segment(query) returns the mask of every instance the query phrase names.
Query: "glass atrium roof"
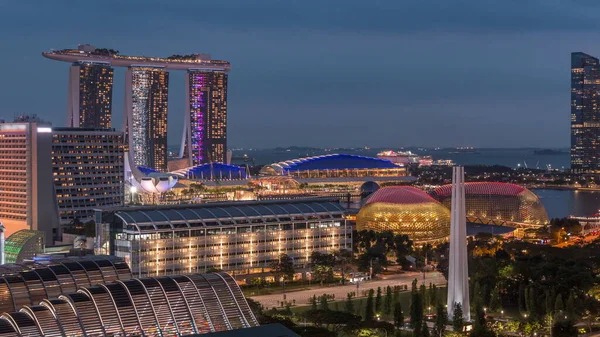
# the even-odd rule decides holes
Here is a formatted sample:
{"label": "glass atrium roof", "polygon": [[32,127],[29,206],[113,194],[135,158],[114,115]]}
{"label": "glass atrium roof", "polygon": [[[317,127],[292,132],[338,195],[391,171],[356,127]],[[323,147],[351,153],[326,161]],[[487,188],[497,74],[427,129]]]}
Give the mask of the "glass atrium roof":
{"label": "glass atrium roof", "polygon": [[[323,198],[315,198],[273,202],[273,201],[234,203],[221,203],[190,205],[183,207],[179,205],[174,206],[147,208],[120,208],[114,214],[126,224],[152,231],[157,230],[156,224],[168,224],[170,228],[166,230],[183,227],[173,225],[185,223],[186,227],[194,227],[203,226],[247,224],[250,219],[277,219],[295,217],[307,218],[317,216],[330,218],[334,215],[339,216],[345,212],[345,208],[335,199]],[[211,221],[210,225],[205,222],[205,220]]]}

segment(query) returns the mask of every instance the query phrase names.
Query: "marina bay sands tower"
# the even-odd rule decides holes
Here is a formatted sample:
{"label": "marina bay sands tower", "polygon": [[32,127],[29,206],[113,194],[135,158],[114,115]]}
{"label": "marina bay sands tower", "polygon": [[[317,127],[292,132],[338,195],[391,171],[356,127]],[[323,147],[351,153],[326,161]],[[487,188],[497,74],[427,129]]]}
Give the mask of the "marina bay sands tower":
{"label": "marina bay sands tower", "polygon": [[186,94],[185,111],[178,118],[183,118],[184,126],[181,143],[180,156],[185,165],[189,167],[211,162],[226,162],[227,144],[227,73],[230,69],[230,62],[213,59],[207,54],[175,55],[166,58],[154,57],[121,55],[116,50],[94,47],[90,45],[79,45],[77,49],[54,50],[42,53],[45,58],[71,63],[68,97],[67,125],[73,127],[98,128],[112,128],[112,100],[114,67],[126,67],[125,104],[123,127],[131,161],[137,166],[143,166],[162,171],[167,171],[167,131],[169,70],[186,71]]}

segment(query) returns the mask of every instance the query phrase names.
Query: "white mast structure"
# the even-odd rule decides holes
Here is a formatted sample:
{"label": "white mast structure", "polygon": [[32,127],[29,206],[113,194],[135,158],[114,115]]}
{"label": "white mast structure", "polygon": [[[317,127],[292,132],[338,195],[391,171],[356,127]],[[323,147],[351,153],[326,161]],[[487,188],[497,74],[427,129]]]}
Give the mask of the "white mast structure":
{"label": "white mast structure", "polygon": [[448,316],[451,320],[454,316],[454,308],[456,303],[460,303],[463,314],[463,320],[470,321],[469,289],[468,276],[468,263],[466,233],[465,189],[464,180],[464,167],[456,166],[453,169],[451,211],[451,221],[450,236],[449,259],[448,294],[447,300]]}

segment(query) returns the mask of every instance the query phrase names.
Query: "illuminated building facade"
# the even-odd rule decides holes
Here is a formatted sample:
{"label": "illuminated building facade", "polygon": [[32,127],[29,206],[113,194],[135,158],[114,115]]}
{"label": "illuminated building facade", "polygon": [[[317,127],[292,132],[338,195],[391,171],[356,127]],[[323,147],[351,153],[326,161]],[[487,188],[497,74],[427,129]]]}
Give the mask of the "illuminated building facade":
{"label": "illuminated building facade", "polygon": [[408,235],[410,239],[418,243],[435,241],[446,239],[450,233],[450,211],[422,190],[408,186],[391,186],[381,188],[371,194],[365,204],[360,210],[356,218],[357,230],[391,231],[396,234]]}
{"label": "illuminated building facade", "polygon": [[168,102],[168,85],[169,73],[162,68],[144,67],[130,67],[126,74],[126,100],[125,135],[129,150],[136,166],[142,166],[152,168],[163,172],[167,171],[167,124]]}
{"label": "illuminated building facade", "polygon": [[7,238],[5,242],[5,263],[21,263],[27,259],[32,259],[37,254],[43,253],[45,245],[44,242],[44,233],[39,231],[29,230],[21,230],[14,233]]}
{"label": "illuminated building facade", "polygon": [[44,232],[46,242],[52,242],[53,234],[58,230],[58,222],[57,205],[53,198],[54,188],[52,180],[51,142],[52,138],[52,130],[49,124],[45,123],[34,117],[20,117],[18,123],[0,123],[0,219],[5,227],[7,236],[22,229],[30,229]]}
{"label": "illuminated building facade", "polygon": [[77,219],[83,223],[94,218],[94,208],[98,207],[123,205],[124,191],[124,162],[123,133],[110,129],[88,128],[52,128],[52,166],[54,186],[61,225],[66,225]]}
{"label": "illuminated building facade", "polygon": [[259,173],[262,175],[285,175],[297,178],[345,178],[352,177],[356,178],[369,177],[401,177],[406,176],[406,168],[399,166],[388,160],[355,155],[343,154],[330,154],[324,155],[297,159],[285,161],[264,166]]}
{"label": "illuminated building facade", "polygon": [[68,118],[67,125],[73,127],[86,127],[111,128],[112,91],[113,85],[113,69],[109,63],[97,61],[82,61],[73,63],[70,69],[68,99]]}
{"label": "illuminated building facade", "polygon": [[149,337],[170,336],[183,336],[253,327],[258,323],[235,280],[225,273],[202,274],[148,278],[133,278],[130,271],[123,262],[102,257],[91,259],[66,259],[51,261],[46,265],[34,264],[17,271],[18,265],[5,271],[0,277],[0,304],[3,313],[0,317],[0,336],[145,336]]}
{"label": "illuminated building facade", "polygon": [[292,257],[296,266],[308,266],[310,253],[315,251],[331,253],[340,249],[352,249],[351,226],[346,224],[344,216],[345,209],[339,204],[339,200],[328,198],[316,198],[274,201],[260,201],[213,203],[194,205],[155,206],[119,208],[99,210],[96,218],[102,223],[101,232],[111,231],[111,236],[101,233],[101,237],[115,237],[108,242],[97,241],[96,253],[114,255],[123,258],[130,266],[134,275],[141,277],[203,272],[214,268],[234,273],[241,276],[264,272],[284,253]]}
{"label": "illuminated building facade", "polygon": [[600,67],[598,59],[589,55],[579,52],[571,53],[571,168],[575,173],[594,172],[600,172]]}
{"label": "illuminated building facade", "polygon": [[[529,225],[540,226],[549,223],[547,213],[539,198],[532,192],[525,188],[515,184],[495,182],[469,182],[464,184],[465,188],[465,202],[467,221],[475,223],[494,224],[503,225],[501,224]],[[452,189],[452,185],[445,185],[437,188],[431,192],[431,195],[449,209],[451,205]]]}
{"label": "illuminated building facade", "polygon": [[165,58],[125,55],[120,55],[118,51],[86,45],[79,45],[77,49],[54,50],[42,53],[44,57],[54,60],[71,63],[69,90],[68,125],[74,127],[102,127],[107,128],[111,126],[111,110],[113,75],[113,67],[127,67],[126,94],[126,144],[131,147],[136,165],[155,168],[161,171],[167,171],[166,154],[166,131],[168,70],[186,71],[186,109],[179,160],[186,161],[180,168],[191,167],[210,162],[227,163],[227,94],[228,72],[231,68],[230,62],[220,60],[212,60],[209,54],[173,55]]}
{"label": "illuminated building facade", "polygon": [[196,166],[204,163],[215,162],[226,163],[227,145],[227,75],[225,70],[190,69],[187,74],[186,81],[186,93],[189,100],[186,109],[186,115],[180,156],[189,160],[189,166]]}

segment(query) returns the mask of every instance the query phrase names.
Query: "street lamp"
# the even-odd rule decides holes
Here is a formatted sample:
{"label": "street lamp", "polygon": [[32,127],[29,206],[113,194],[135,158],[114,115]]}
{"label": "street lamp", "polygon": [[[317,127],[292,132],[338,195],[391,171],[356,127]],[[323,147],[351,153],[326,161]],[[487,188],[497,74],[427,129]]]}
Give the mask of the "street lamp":
{"label": "street lamp", "polygon": [[501,310],[501,316],[503,319],[504,312],[505,311]]}
{"label": "street lamp", "polygon": [[377,321],[380,321],[380,314],[378,314],[376,315]]}

